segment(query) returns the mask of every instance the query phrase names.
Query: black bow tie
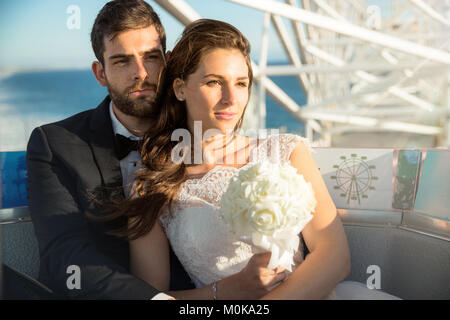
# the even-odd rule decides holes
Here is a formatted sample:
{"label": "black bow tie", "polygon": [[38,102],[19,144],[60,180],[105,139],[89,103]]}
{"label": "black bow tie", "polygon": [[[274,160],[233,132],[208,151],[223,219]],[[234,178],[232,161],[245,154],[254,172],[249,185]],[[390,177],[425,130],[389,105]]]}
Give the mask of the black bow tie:
{"label": "black bow tie", "polygon": [[126,157],[131,151],[137,151],[138,149],[139,141],[137,140],[132,140],[122,135],[118,134],[116,134],[114,140],[116,154],[119,161]]}

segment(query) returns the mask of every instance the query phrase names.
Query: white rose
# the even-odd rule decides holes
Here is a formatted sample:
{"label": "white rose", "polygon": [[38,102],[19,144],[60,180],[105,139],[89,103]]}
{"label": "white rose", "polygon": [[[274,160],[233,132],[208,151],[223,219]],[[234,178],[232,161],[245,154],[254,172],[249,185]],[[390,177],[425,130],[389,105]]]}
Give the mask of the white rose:
{"label": "white rose", "polygon": [[250,225],[255,230],[264,234],[271,235],[282,226],[284,219],[282,209],[276,202],[259,202],[249,209],[248,212],[247,218]]}
{"label": "white rose", "polygon": [[257,231],[266,234],[278,233],[288,229],[297,229],[312,217],[311,214],[316,206],[316,202],[311,184],[306,182],[303,176],[298,174],[296,169],[288,164],[278,165],[265,161],[239,171],[238,176],[232,178],[221,202],[221,213],[225,220],[232,224],[236,231],[244,232]]}
{"label": "white rose", "polygon": [[293,262],[293,256],[299,245],[299,239],[298,235],[311,219],[316,203],[314,192],[310,183],[306,182],[303,176],[297,173],[296,169],[288,164],[275,164],[265,161],[239,171],[239,174],[231,179],[228,187],[221,200],[221,215],[231,225],[233,230],[246,238],[250,236],[254,244],[272,252],[270,266],[274,267],[280,263],[289,270]]}

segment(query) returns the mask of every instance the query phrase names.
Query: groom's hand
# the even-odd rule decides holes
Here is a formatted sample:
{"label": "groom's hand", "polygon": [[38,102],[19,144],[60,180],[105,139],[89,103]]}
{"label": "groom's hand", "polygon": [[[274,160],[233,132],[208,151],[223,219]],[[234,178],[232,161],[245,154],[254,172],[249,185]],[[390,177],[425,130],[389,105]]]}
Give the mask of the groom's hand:
{"label": "groom's hand", "polygon": [[285,269],[278,267],[275,269],[268,269],[267,266],[270,260],[271,254],[270,252],[266,252],[253,255],[243,270],[237,274],[239,276],[240,292],[244,295],[241,299],[258,299],[269,292],[287,278],[287,273]]}

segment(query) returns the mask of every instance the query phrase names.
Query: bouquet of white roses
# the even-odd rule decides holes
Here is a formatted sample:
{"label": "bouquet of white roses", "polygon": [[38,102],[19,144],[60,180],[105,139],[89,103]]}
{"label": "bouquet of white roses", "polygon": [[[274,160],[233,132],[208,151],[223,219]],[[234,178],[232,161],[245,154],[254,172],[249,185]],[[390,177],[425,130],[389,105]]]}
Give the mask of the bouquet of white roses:
{"label": "bouquet of white roses", "polygon": [[233,231],[243,238],[251,238],[253,244],[271,252],[271,259],[267,268],[274,268],[279,265],[292,272],[293,258],[295,253],[299,246],[299,234],[313,217],[311,213],[315,209],[316,201],[311,184],[305,181],[303,175],[298,174],[295,168],[287,164],[274,164],[264,161],[247,168],[240,170],[238,175],[231,179],[228,187],[221,200],[221,207],[220,212],[225,221],[231,224]]}

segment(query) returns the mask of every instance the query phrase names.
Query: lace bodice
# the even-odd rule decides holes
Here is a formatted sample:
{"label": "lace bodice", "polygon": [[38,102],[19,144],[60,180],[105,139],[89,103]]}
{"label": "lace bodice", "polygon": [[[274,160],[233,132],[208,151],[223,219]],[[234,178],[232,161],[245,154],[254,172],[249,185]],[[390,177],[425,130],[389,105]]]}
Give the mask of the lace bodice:
{"label": "lace bodice", "polygon": [[[252,255],[263,251],[249,243],[245,243],[235,236],[230,228],[221,218],[219,214],[221,198],[227,188],[231,178],[241,170],[261,160],[267,160],[281,163],[289,161],[290,155],[296,144],[300,141],[304,141],[309,148],[308,141],[304,138],[291,134],[281,134],[271,136],[258,142],[250,152],[249,162],[242,167],[238,168],[229,166],[218,165],[206,173],[203,177],[187,180],[183,185],[173,207],[172,214],[166,209],[159,219],[175,253],[196,286],[200,287],[229,276],[242,270]],[[301,238],[299,250],[294,259],[297,265],[303,261],[303,243]]]}

